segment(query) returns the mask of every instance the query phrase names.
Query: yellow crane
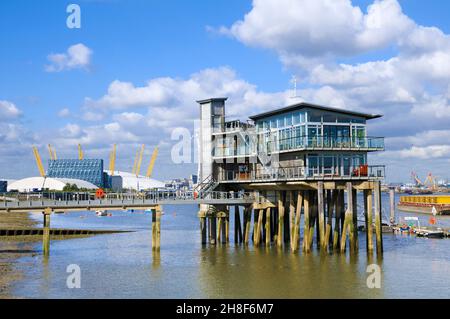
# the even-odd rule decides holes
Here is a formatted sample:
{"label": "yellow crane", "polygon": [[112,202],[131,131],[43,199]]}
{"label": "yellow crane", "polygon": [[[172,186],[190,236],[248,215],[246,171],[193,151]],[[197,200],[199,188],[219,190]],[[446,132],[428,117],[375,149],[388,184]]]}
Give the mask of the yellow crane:
{"label": "yellow crane", "polygon": [[84,155],[83,151],[81,147],[81,144],[78,144],[78,158],[79,160],[83,160],[84,156]]}
{"label": "yellow crane", "polygon": [[145,146],[146,145],[142,144],[140,151],[138,160],[135,173],[136,175],[136,177],[138,177],[140,173],[140,170],[142,162]]}
{"label": "yellow crane", "polygon": [[46,176],[44,168],[42,164],[42,161],[37,148],[34,145],[33,148],[33,152],[36,162],[39,172],[42,178]]}
{"label": "yellow crane", "polygon": [[152,155],[149,165],[147,169],[146,176],[148,178],[150,178],[153,170],[154,164],[156,160],[158,153],[158,147],[155,147],[155,148]]}
{"label": "yellow crane", "polygon": [[48,149],[51,161],[52,160],[57,160],[57,157],[56,152],[49,143],[48,145]]}
{"label": "yellow crane", "polygon": [[116,144],[114,144],[113,147],[113,149],[110,154],[109,171],[110,169],[111,176],[114,176],[115,165],[116,155]]}

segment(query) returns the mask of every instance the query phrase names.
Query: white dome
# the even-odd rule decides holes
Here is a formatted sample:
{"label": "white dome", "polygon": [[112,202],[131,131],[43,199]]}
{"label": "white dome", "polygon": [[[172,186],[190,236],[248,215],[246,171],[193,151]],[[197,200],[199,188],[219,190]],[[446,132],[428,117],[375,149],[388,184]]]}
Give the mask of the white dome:
{"label": "white dome", "polygon": [[46,188],[51,190],[55,190],[62,191],[66,184],[74,184],[80,188],[93,189],[97,189],[97,186],[89,182],[82,180],[77,179],[73,179],[59,178],[30,177],[18,180],[8,185],[7,190],[9,191],[13,190],[17,190],[21,192],[26,192],[33,191],[34,188],[40,190]]}
{"label": "white dome", "polygon": [[[137,177],[133,174],[128,172],[118,171],[114,171],[114,176],[122,176],[122,188],[126,189],[143,190],[157,188],[164,188],[165,184],[157,180],[145,177],[140,175]],[[104,171],[109,174],[107,175],[111,175],[109,169]]]}

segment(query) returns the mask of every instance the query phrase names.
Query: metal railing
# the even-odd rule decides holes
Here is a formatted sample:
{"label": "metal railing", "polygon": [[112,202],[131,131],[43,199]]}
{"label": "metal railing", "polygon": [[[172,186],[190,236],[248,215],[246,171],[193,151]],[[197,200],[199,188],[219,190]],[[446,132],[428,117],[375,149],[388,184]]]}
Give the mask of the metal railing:
{"label": "metal railing", "polygon": [[288,138],[278,138],[276,141],[258,142],[258,152],[257,152],[254,144],[258,139],[252,139],[252,145],[246,145],[245,143],[239,144],[237,148],[217,145],[214,148],[213,156],[217,157],[230,156],[256,156],[259,152],[269,153],[296,150],[318,150],[322,149],[337,150],[356,150],[379,151],[384,150],[384,137],[346,137],[312,136],[295,136]]}
{"label": "metal railing", "polygon": [[385,178],[385,166],[379,165],[370,166],[368,165],[359,165],[361,166],[339,167],[306,167],[302,166],[292,167],[283,167],[275,168],[259,169],[256,171],[245,173],[241,173],[235,170],[226,170],[219,181],[242,181],[265,180],[288,180],[327,179],[335,180],[346,179],[375,179],[377,180]]}
{"label": "metal railing", "polygon": [[298,149],[335,149],[339,150],[348,149],[380,150],[384,150],[384,137],[341,137],[319,136],[295,136],[288,138],[279,138],[276,142],[270,141],[267,142],[267,152],[274,152]]}
{"label": "metal railing", "polygon": [[244,192],[237,192],[211,191],[201,196],[195,191],[165,191],[157,190],[138,193],[107,193],[103,198],[96,198],[95,193],[87,192],[79,192],[75,193],[67,192],[49,192],[28,194],[24,193],[13,193],[7,195],[16,200],[0,202],[0,208],[14,208],[40,206],[44,206],[48,205],[64,207],[65,206],[102,205],[118,205],[122,203],[131,204],[147,203],[150,202],[157,204],[161,202],[168,202],[172,204],[181,204],[185,201],[220,200],[254,200],[254,193]]}

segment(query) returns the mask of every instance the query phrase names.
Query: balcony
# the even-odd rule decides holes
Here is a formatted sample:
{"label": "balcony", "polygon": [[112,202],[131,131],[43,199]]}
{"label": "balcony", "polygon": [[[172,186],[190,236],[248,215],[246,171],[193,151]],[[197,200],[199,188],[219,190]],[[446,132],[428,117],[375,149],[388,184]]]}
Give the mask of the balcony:
{"label": "balcony", "polygon": [[223,128],[220,126],[214,126],[213,129],[213,133],[214,135],[218,135],[228,133],[241,132],[246,131],[252,128],[254,128],[254,125],[250,123],[245,123],[239,120],[235,120],[233,121],[229,121],[224,123]]}
{"label": "balcony", "polygon": [[364,165],[353,167],[303,167],[305,166],[293,167],[260,169],[255,172],[239,172],[236,170],[227,170],[219,179],[219,183],[242,182],[268,182],[281,181],[324,180],[336,181],[341,180],[382,180],[385,176],[385,166],[378,165],[374,166]]}
{"label": "balcony", "polygon": [[282,138],[275,142],[271,141],[267,142],[267,152],[271,153],[292,151],[301,150],[347,150],[378,151],[384,151],[384,138],[380,137],[340,137],[318,136],[309,137],[307,136],[295,136],[290,138]]}

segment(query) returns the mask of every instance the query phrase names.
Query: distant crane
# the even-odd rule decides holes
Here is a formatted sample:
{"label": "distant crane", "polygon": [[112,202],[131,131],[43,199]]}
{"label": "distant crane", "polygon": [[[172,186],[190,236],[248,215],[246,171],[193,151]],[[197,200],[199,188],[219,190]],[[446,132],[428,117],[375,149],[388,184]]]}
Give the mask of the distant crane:
{"label": "distant crane", "polygon": [[147,169],[146,176],[148,178],[150,178],[153,170],[154,164],[155,163],[159,150],[158,152],[158,147],[155,147],[155,148],[152,155],[149,165]]}
{"label": "distant crane", "polygon": [[410,173],[414,181],[418,187],[422,186],[426,187],[431,190],[437,190],[436,179],[431,172],[428,174],[426,180],[423,182],[422,182],[414,171]]}
{"label": "distant crane", "polygon": [[57,157],[56,152],[49,143],[48,145],[48,149],[50,157],[50,160],[57,160]]}
{"label": "distant crane", "polygon": [[82,149],[81,144],[78,144],[78,158],[79,160],[83,160],[84,156],[83,150]]}
{"label": "distant crane", "polygon": [[138,177],[140,173],[140,170],[142,162],[144,152],[145,148],[145,146],[143,143],[140,150],[139,156],[136,167],[136,172],[135,170],[136,177]]}
{"label": "distant crane", "polygon": [[112,177],[113,176],[114,176],[115,165],[116,155],[116,144],[114,144],[113,147],[113,149],[110,154],[109,169]]}
{"label": "distant crane", "polygon": [[40,175],[45,178],[46,176],[46,174],[44,168],[42,164],[42,161],[39,153],[37,148],[34,145],[33,148],[33,152],[36,162]]}

